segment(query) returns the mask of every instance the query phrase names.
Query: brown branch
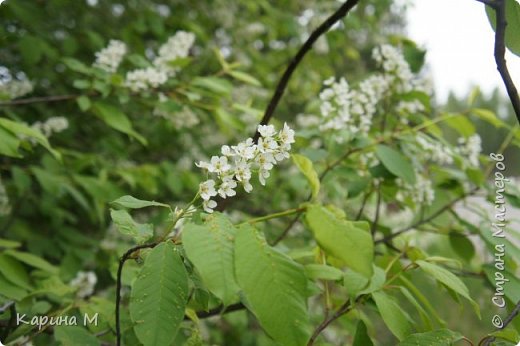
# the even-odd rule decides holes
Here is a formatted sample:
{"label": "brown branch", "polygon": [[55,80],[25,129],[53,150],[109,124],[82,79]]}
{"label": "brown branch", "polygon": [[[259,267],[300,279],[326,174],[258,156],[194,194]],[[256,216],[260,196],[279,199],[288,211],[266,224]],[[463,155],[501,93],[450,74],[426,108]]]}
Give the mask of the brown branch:
{"label": "brown branch", "polygon": [[62,95],[48,96],[36,97],[21,99],[14,100],[7,102],[0,102],[0,106],[13,106],[30,104],[37,103],[56,102],[65,100],[76,99],[82,95],[71,94],[66,95]]}
{"label": "brown branch", "polygon": [[[329,17],[314,31],[311,34],[294,57],[293,57],[278,83],[274,93],[267,107],[263,117],[259,125],[265,125],[269,123],[293,73],[307,53],[311,50],[313,45],[318,38],[325,33],[338,21],[347,15],[352,8],[360,1],[358,0],[347,0],[338,10]],[[260,134],[257,130],[253,138],[255,142],[259,139]]]}
{"label": "brown branch", "polygon": [[507,25],[506,14],[506,1],[504,0],[485,1],[479,0],[485,3],[494,9],[496,17],[495,44],[494,49],[494,54],[497,67],[504,84],[518,121],[520,122],[520,98],[516,87],[509,72],[505,56],[506,49],[505,42],[506,29]]}

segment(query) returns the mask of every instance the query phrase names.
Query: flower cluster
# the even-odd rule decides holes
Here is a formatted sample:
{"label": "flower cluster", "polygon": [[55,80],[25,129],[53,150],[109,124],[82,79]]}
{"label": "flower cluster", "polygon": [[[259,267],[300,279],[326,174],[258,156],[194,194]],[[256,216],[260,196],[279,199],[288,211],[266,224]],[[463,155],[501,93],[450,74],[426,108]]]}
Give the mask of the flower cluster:
{"label": "flower cluster", "polygon": [[260,137],[255,145],[252,137],[234,146],[223,145],[221,149],[222,156],[213,156],[209,162],[201,161],[195,165],[207,171],[210,178],[199,185],[199,193],[203,201],[203,209],[210,214],[218,204],[210,198],[219,195],[223,198],[236,195],[235,190],[240,183],[246,192],[251,192],[253,188],[250,182],[253,172],[257,172],[259,180],[262,185],[266,185],[266,180],[270,175],[270,171],[278,162],[288,158],[291,144],[295,142],[294,131],[286,123],[278,133],[273,125],[259,125],[258,130]]}
{"label": "flower cluster", "polygon": [[443,165],[448,165],[453,163],[453,153],[451,149],[447,146],[435,140],[428,136],[420,134],[417,134],[415,140],[418,145],[418,149],[420,149],[420,156],[427,160],[432,161],[438,164]]}
{"label": "flower cluster", "polygon": [[0,66],[0,99],[14,99],[25,95],[33,91],[33,86],[31,82],[27,79],[23,73],[18,74],[16,79],[12,76],[10,71],[6,67]]}
{"label": "flower cluster", "polygon": [[468,159],[467,160],[472,167],[479,167],[479,157],[482,149],[481,142],[482,144],[481,138],[477,133],[467,138],[463,137],[459,138],[458,141],[459,146],[457,152]]}
{"label": "flower cluster", "polygon": [[143,91],[152,88],[156,88],[163,84],[178,71],[178,67],[171,65],[176,59],[187,57],[190,50],[195,40],[195,35],[189,32],[179,31],[173,36],[169,38],[167,42],[160,47],[157,56],[153,61],[152,66],[128,72],[126,76],[125,85],[131,90],[135,92]]}
{"label": "flower cluster", "polygon": [[189,106],[183,106],[181,110],[176,112],[172,112],[167,110],[156,107],[153,112],[153,115],[166,119],[170,120],[176,129],[191,128],[195,126],[200,122],[197,116]]}
{"label": "flower cluster", "polygon": [[[320,131],[335,130],[347,130],[352,133],[361,132],[365,134],[368,132],[372,124],[372,119],[377,110],[377,105],[388,90],[390,86],[388,79],[383,76],[375,75],[366,79],[359,84],[358,88],[352,89],[343,77],[337,82],[334,77],[328,79],[323,83],[326,87],[320,94],[321,105],[320,110],[324,118],[323,122],[320,126]],[[341,141],[341,137],[337,137],[337,141]]]}
{"label": "flower cluster", "polygon": [[169,38],[168,41],[159,48],[158,55],[153,62],[154,66],[160,70],[166,72],[170,76],[174,76],[178,69],[171,65],[170,63],[178,59],[187,57],[189,52],[195,41],[195,36],[193,33],[182,31],[178,31],[175,35]]}
{"label": "flower cluster", "polygon": [[127,52],[127,47],[125,43],[121,41],[117,40],[110,40],[108,46],[104,48],[100,51],[95,53],[96,59],[93,65],[95,67],[97,67],[109,73],[115,73],[121,62],[124,56]]}
{"label": "flower cluster", "polygon": [[150,88],[156,88],[163,84],[168,80],[168,76],[165,72],[153,67],[146,67],[148,68],[138,69],[128,72],[126,76],[125,84],[131,91],[136,92],[142,91],[146,90]]}
{"label": "flower cluster", "polygon": [[76,293],[77,297],[82,298],[88,297],[94,293],[94,288],[97,282],[97,277],[95,273],[91,271],[87,272],[79,271],[75,278],[70,281],[70,286],[78,289]]}
{"label": "flower cluster", "polygon": [[[392,92],[399,93],[408,92],[414,90],[429,92],[426,81],[414,74],[400,49],[389,45],[383,45],[373,50],[373,58],[382,68],[382,72],[370,76],[352,88],[343,77],[338,81],[334,78],[330,78],[324,81],[324,88],[320,94],[320,111],[323,118],[320,127],[320,131],[330,131],[338,142],[344,141],[346,132],[350,136],[354,134],[366,135],[372,126],[373,118],[377,113],[379,104],[390,96]],[[396,111],[403,115],[402,122],[407,123],[406,116],[426,110],[424,106],[418,100],[413,101],[402,101],[396,107]]]}
{"label": "flower cluster", "polygon": [[48,119],[44,122],[35,122],[31,127],[38,130],[47,137],[50,137],[52,134],[61,132],[68,128],[69,124],[67,118],[59,116],[57,117],[52,117]]}
{"label": "flower cluster", "polygon": [[435,198],[435,192],[432,186],[432,182],[428,178],[423,176],[420,174],[416,174],[416,181],[414,185],[411,185],[403,181],[400,178],[396,179],[396,183],[399,188],[399,191],[396,196],[397,200],[403,202],[408,196],[414,202],[416,206],[427,205],[431,205]]}

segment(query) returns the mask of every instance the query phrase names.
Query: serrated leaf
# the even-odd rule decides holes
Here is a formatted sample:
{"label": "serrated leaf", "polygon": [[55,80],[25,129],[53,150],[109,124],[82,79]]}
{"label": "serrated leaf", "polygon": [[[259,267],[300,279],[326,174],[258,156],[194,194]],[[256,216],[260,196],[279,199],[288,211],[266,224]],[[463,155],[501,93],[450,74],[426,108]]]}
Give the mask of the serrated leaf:
{"label": "serrated leaf", "polygon": [[154,206],[170,208],[168,204],[161,203],[153,201],[141,200],[129,195],[125,195],[111,202],[112,205],[116,207],[123,208],[134,209],[138,209],[146,207]]}
{"label": "serrated leaf", "polygon": [[302,155],[296,154],[291,154],[294,162],[300,171],[301,171],[308,181],[311,187],[312,195],[312,199],[316,198],[319,192],[320,188],[320,180],[311,160],[306,157]]}
{"label": "serrated leaf", "polygon": [[130,121],[126,115],[117,108],[111,105],[99,102],[94,104],[95,114],[105,122],[106,124],[115,129],[137,139],[141,144],[145,145],[147,144],[147,140],[133,129],[132,125]]}
{"label": "serrated leaf", "polygon": [[73,326],[57,325],[54,330],[54,335],[57,341],[59,341],[62,346],[96,346],[101,345],[97,338],[86,329],[82,327],[78,326]]}
{"label": "serrated leaf", "polygon": [[237,281],[243,292],[248,307],[255,315],[266,332],[277,342],[286,346],[298,346],[305,345],[309,337],[307,306],[306,298],[307,294],[307,280],[302,266],[298,264],[277,250],[268,246],[264,239],[249,225],[240,228],[237,232],[235,242],[235,264]]}
{"label": "serrated leaf", "polygon": [[378,145],[375,150],[376,155],[385,167],[393,174],[403,179],[407,183],[411,185],[415,184],[416,179],[413,167],[408,158],[396,150],[392,148],[385,145]]}
{"label": "serrated leaf", "polygon": [[183,245],[189,260],[194,264],[200,275],[205,286],[216,296],[221,299],[224,305],[228,305],[237,300],[239,288],[234,276],[233,241],[236,230],[229,220],[222,214],[216,213],[208,217],[204,225],[188,224],[184,227],[182,235]]}
{"label": "serrated leaf", "polygon": [[110,214],[113,221],[121,233],[132,237],[139,243],[141,243],[153,236],[153,225],[149,224],[141,224],[134,221],[130,214],[124,210],[117,210],[111,209]]}
{"label": "serrated leaf", "polygon": [[455,275],[446,269],[437,265],[422,260],[418,260],[416,263],[420,266],[422,270],[429,274],[435,279],[443,284],[447,287],[468,300],[472,305],[476,313],[480,318],[480,310],[478,305],[470,296],[469,291],[467,287],[462,280],[461,280]]}
{"label": "serrated leaf", "polygon": [[374,249],[372,237],[365,222],[352,222],[339,218],[326,208],[319,205],[308,205],[305,215],[306,220],[320,247],[329,255],[341,260],[351,268],[368,278],[372,276],[373,272],[372,261],[373,263]]}
{"label": "serrated leaf", "polygon": [[460,333],[456,332],[446,329],[441,329],[422,333],[411,334],[399,343],[399,346],[415,346],[419,345],[424,346],[451,346],[456,342],[462,339],[462,335]]}
{"label": "serrated leaf", "polygon": [[385,293],[381,291],[377,291],[372,293],[372,297],[376,305],[383,320],[391,332],[400,340],[402,340],[410,333],[411,329],[408,319],[404,312],[397,302]]}
{"label": "serrated leaf", "polygon": [[135,324],[134,330],[138,338],[144,346],[158,346],[171,345],[183,319],[188,296],[188,277],[182,259],[171,243],[163,242],[152,249],[146,257],[144,265],[132,287],[131,299],[129,308],[131,317]]}

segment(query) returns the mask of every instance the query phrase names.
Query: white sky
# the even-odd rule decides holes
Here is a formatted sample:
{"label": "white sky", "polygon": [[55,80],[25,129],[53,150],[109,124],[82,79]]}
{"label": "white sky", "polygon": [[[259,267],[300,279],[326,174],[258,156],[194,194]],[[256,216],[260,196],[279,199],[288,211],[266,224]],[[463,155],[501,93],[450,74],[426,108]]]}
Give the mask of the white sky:
{"label": "white sky", "polygon": [[[427,61],[432,71],[436,92],[440,101],[445,100],[450,90],[461,96],[467,94],[472,85],[478,85],[485,94],[498,86],[502,92],[506,93],[496,67],[493,54],[494,38],[494,33],[488,21],[483,4],[473,0],[413,0],[412,5],[408,13],[408,34],[417,43],[428,50]],[[520,82],[520,57],[514,55],[507,51],[506,58],[510,73],[517,86]]]}

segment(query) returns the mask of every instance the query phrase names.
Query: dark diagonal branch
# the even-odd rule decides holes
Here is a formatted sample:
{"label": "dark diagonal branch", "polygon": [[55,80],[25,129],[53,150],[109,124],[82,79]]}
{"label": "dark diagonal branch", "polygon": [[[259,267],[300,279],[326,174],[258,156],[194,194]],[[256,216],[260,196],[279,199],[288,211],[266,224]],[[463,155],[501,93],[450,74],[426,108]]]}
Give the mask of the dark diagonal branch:
{"label": "dark diagonal branch", "polygon": [[494,54],[497,67],[504,84],[518,121],[520,122],[520,98],[517,89],[509,72],[505,56],[506,48],[505,39],[507,23],[506,16],[506,0],[476,0],[489,6],[494,10],[496,18],[495,43],[494,44]]}
{"label": "dark diagonal branch", "polygon": [[[360,1],[358,0],[347,0],[340,8],[323,22],[308,38],[297,53],[292,59],[284,72],[277,85],[274,93],[267,107],[263,117],[259,125],[265,125],[269,123],[293,73],[307,53],[311,50],[313,45],[320,36],[324,34],[338,21],[347,15],[352,8]],[[253,138],[256,143],[260,135],[257,130]]]}

